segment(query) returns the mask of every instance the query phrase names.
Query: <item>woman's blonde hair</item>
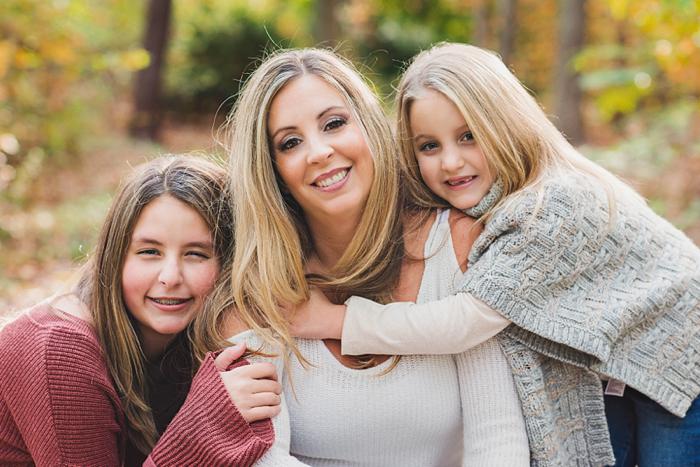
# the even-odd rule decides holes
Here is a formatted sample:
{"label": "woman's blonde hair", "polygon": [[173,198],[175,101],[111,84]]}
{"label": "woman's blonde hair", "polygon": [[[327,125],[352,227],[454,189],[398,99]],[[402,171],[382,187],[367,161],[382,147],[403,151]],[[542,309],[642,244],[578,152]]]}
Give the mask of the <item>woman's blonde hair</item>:
{"label": "woman's blonde hair", "polygon": [[[390,127],[377,97],[351,64],[331,51],[319,49],[301,49],[277,52],[268,57],[248,79],[243,88],[228,120],[231,188],[236,224],[234,257],[230,274],[231,300],[219,307],[214,321],[219,322],[226,307],[235,304],[239,317],[265,340],[286,346],[299,354],[287,330],[286,318],[279,308],[280,304],[296,304],[308,299],[308,282],[323,288],[340,300],[352,294],[359,294],[382,301],[387,301],[397,280],[403,252],[400,218],[399,183],[399,170]],[[365,208],[356,233],[340,259],[327,277],[306,277],[304,268],[313,248],[302,210],[290,194],[281,189],[268,132],[268,115],[271,104],[278,92],[289,82],[304,75],[313,75],[325,81],[341,95],[366,138],[374,162],[374,174]]]}
{"label": "woman's blonde hair", "polygon": [[471,45],[451,43],[441,43],[415,56],[401,78],[396,97],[397,113],[397,133],[403,169],[406,175],[407,201],[410,207],[448,207],[447,203],[432,192],[422,179],[415,155],[410,126],[410,114],[412,102],[428,90],[440,92],[457,107],[482,150],[490,170],[504,184],[500,201],[516,191],[541,184],[550,175],[561,170],[574,170],[591,176],[605,187],[609,202],[614,202],[614,192],[632,192],[610,173],[581,155],[549,120],[541,107],[495,53]]}
{"label": "woman's blonde hair", "polygon": [[[201,157],[185,156],[164,156],[143,164],[122,184],[113,200],[100,232],[95,249],[78,284],[76,293],[89,308],[97,336],[102,348],[107,366],[121,399],[128,426],[128,435],[133,444],[144,453],[150,452],[158,437],[149,399],[146,370],[147,363],[133,318],[123,299],[122,270],[134,228],[143,209],[151,202],[161,196],[168,195],[188,205],[199,213],[210,229],[215,253],[222,268],[226,268],[226,263],[231,256],[232,236],[232,215],[224,191],[227,185],[227,173],[222,167]],[[196,365],[188,335],[189,329],[180,333],[165,352],[186,360],[177,363],[189,373],[190,380]]]}

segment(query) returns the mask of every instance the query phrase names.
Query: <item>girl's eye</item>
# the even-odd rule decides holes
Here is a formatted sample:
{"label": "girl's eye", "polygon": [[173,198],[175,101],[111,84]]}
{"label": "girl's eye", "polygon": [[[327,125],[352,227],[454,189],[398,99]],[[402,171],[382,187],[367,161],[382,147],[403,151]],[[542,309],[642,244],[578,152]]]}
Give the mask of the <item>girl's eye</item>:
{"label": "girl's eye", "polygon": [[438,147],[437,143],[433,141],[429,141],[422,144],[420,144],[418,148],[420,152],[429,152],[436,149]]}
{"label": "girl's eye", "polygon": [[297,137],[291,137],[286,139],[284,139],[280,144],[279,143],[278,150],[283,152],[291,149],[295,147],[301,143],[301,139]]}
{"label": "girl's eye", "polygon": [[156,249],[151,248],[149,249],[142,249],[137,251],[137,254],[146,256],[157,255],[159,254],[159,251]]}
{"label": "girl's eye", "polygon": [[347,120],[343,118],[339,117],[334,117],[326,123],[323,127],[324,131],[330,131],[339,128],[343,126],[347,123]]}
{"label": "girl's eye", "polygon": [[467,131],[462,135],[460,139],[463,141],[470,142],[474,141],[474,137],[471,131]]}
{"label": "girl's eye", "polygon": [[210,259],[211,256],[203,252],[197,251],[191,251],[186,253],[187,256],[192,256],[196,257],[200,259],[204,259],[205,260]]}

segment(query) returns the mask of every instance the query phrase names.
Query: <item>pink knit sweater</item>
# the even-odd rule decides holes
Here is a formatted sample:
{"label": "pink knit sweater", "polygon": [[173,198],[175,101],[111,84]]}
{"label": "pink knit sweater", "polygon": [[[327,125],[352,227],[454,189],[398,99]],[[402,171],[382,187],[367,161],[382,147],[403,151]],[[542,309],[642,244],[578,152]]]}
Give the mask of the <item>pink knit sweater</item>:
{"label": "pink knit sweater", "polygon": [[[49,305],[40,305],[6,326],[0,333],[0,464],[51,466],[62,465],[118,466],[123,464],[126,441],[126,424],[119,398],[102,357],[100,347],[89,324],[79,319],[57,314]],[[188,397],[159,440],[144,465],[251,465],[272,445],[274,434],[270,420],[247,424],[231,400],[215,367],[212,355],[208,355],[194,378]]]}

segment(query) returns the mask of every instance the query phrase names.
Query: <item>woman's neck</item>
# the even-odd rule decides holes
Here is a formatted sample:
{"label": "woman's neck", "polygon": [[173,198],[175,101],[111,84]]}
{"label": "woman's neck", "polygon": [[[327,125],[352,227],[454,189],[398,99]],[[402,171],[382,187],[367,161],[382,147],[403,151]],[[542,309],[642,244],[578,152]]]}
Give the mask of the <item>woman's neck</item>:
{"label": "woman's neck", "polygon": [[314,252],[320,267],[323,271],[329,271],[336,265],[352,240],[357,230],[360,220],[360,214],[354,216],[350,215],[339,218],[339,216],[320,218],[308,217],[308,225],[314,247]]}

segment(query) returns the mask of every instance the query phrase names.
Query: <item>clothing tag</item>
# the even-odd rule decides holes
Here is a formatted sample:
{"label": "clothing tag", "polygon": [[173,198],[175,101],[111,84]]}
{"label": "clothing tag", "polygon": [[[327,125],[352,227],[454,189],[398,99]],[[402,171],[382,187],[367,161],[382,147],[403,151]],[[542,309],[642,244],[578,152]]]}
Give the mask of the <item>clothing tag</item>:
{"label": "clothing tag", "polygon": [[607,383],[604,394],[609,395],[617,396],[619,397],[623,397],[626,385],[622,382],[614,379],[610,379]]}

